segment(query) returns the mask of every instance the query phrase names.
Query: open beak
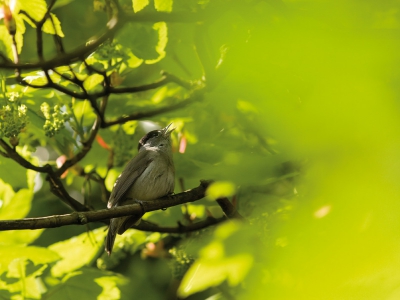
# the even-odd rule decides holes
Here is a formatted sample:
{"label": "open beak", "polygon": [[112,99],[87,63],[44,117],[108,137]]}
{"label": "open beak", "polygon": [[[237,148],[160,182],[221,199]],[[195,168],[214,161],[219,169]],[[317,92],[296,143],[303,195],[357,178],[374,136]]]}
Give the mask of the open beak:
{"label": "open beak", "polygon": [[169,129],[171,127],[172,123],[170,123],[170,124],[166,126],[166,127],[162,129],[162,132],[164,136],[169,136],[174,129],[175,131],[175,128]]}

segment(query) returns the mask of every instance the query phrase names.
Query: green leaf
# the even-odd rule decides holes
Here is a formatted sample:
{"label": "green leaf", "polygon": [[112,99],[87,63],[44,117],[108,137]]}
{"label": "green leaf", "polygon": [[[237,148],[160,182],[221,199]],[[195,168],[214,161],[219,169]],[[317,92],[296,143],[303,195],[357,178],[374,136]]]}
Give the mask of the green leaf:
{"label": "green leaf", "polygon": [[14,260],[22,257],[31,260],[35,265],[40,264],[46,264],[51,263],[56,261],[60,258],[58,254],[48,249],[39,247],[27,246],[12,246],[2,245],[0,249],[0,274],[7,270],[10,263]]}
{"label": "green leaf", "polygon": [[224,181],[218,181],[213,183],[207,188],[206,195],[210,200],[215,200],[219,198],[228,197],[233,196],[235,193],[235,186],[232,182]]}
{"label": "green leaf", "polygon": [[20,295],[22,298],[35,299],[40,299],[41,293],[41,288],[36,277],[40,276],[47,267],[47,265],[35,265],[29,260],[24,257],[15,259],[9,264],[8,269],[5,280],[6,285],[5,288],[14,294],[13,299],[16,295]]}
{"label": "green leaf", "polygon": [[[1,51],[7,55],[9,59],[14,61],[15,59],[13,53],[12,47],[13,43],[13,40],[7,29],[4,25],[0,25],[0,41],[2,42],[4,46],[0,48]],[[15,20],[17,30],[15,36],[15,41],[17,49],[18,54],[20,54],[22,49],[23,43],[23,33],[24,35],[26,29],[23,21],[21,16],[19,15],[12,16]]]}
{"label": "green leaf", "polygon": [[61,27],[61,23],[55,14],[51,13],[50,14],[51,19],[49,18],[46,20],[42,28],[43,32],[51,34],[56,34],[61,37],[64,37],[64,34]]}
{"label": "green leaf", "polygon": [[153,64],[159,61],[165,57],[166,55],[165,49],[167,45],[168,39],[168,28],[166,23],[164,22],[158,22],[153,25],[153,29],[157,31],[158,33],[158,42],[155,48],[156,52],[160,55],[157,57],[158,58],[145,60],[146,65],[147,64]]}
{"label": "green leaf", "polygon": [[156,49],[159,42],[159,32],[157,28],[154,28],[155,24],[136,24],[128,23],[120,32],[117,38],[119,43],[128,48],[131,49],[132,53],[139,59],[150,60],[155,60],[160,56]]}
{"label": "green leaf", "polygon": [[249,254],[240,255],[234,256],[228,259],[219,260],[201,259],[193,264],[185,275],[178,290],[178,295],[184,298],[188,296],[214,286],[218,286],[226,280],[231,287],[239,284],[244,279],[253,263],[253,257]]}
{"label": "green leaf", "polygon": [[[11,185],[15,190],[29,188],[28,181],[27,170],[13,160],[8,158],[0,157],[0,178],[6,183]],[[29,180],[31,180],[32,173],[29,173]],[[31,160],[36,163],[38,161],[35,159]]]}
{"label": "green leaf", "polygon": [[47,10],[47,5],[45,0],[19,0],[21,1],[17,1],[16,11],[23,10],[27,13],[28,13],[30,17],[37,21],[41,21],[45,14]]}
{"label": "green leaf", "polygon": [[156,91],[153,95],[151,99],[152,102],[156,104],[162,102],[165,98],[168,92],[168,87],[164,86]]}
{"label": "green leaf", "polygon": [[53,10],[67,5],[73,2],[74,1],[76,0],[57,0],[55,4],[54,3],[52,10],[53,8]]}
{"label": "green leaf", "polygon": [[154,4],[157,11],[171,12],[172,11],[173,1],[174,0],[155,0]]}
{"label": "green leaf", "polygon": [[[194,262],[184,276],[178,290],[178,295],[183,298],[211,287],[219,285],[225,281],[231,286],[235,286],[242,282],[247,275],[254,262],[253,246],[247,245],[247,239],[251,240],[252,238],[247,229],[242,230],[239,222],[228,222],[219,226],[215,231],[213,240],[199,250],[199,259]],[[238,240],[246,241],[246,245],[242,247],[235,247]],[[231,243],[235,240],[235,244]]]}
{"label": "green leaf", "polygon": [[109,171],[105,180],[105,185],[107,189],[107,190],[112,191],[113,188],[116,181],[118,177],[121,173],[122,172],[122,168],[117,168],[119,169],[114,168]]}
{"label": "green leaf", "polygon": [[96,118],[96,116],[91,107],[91,103],[87,100],[83,100],[85,101],[76,101],[73,106],[73,110],[76,117],[81,126],[92,126]]}
{"label": "green leaf", "polygon": [[149,0],[132,0],[133,9],[135,13],[140,11],[146,7],[149,3]]}
{"label": "green leaf", "polygon": [[20,54],[22,49],[23,43],[23,37],[26,30],[26,28],[22,18],[20,15],[13,15],[14,19],[15,19],[16,25],[17,30],[15,35],[15,39],[17,47],[18,54]]}
{"label": "green leaf", "polygon": [[16,219],[25,217],[28,213],[30,209],[33,196],[32,191],[27,189],[21,189],[13,196],[9,203],[2,208],[0,212],[0,219]]}
{"label": "green leaf", "polygon": [[43,295],[44,299],[51,300],[89,299],[97,299],[101,300],[116,299],[129,299],[128,295],[124,294],[121,290],[121,288],[129,283],[129,280],[122,276],[117,276],[109,272],[88,268],[83,268],[78,272],[74,272],[67,275],[63,278],[61,283],[55,286]]}
{"label": "green leaf", "polygon": [[[0,210],[0,219],[4,220],[19,219],[24,218],[29,212],[31,208],[31,202],[33,198],[33,194],[32,190],[24,189],[19,190],[17,193],[14,193],[9,185],[7,185],[0,181],[1,191],[3,204]],[[5,244],[28,244],[32,242],[38,238],[44,230],[40,229],[38,230],[28,230],[6,231],[0,231],[0,240]]]}
{"label": "green leaf", "polygon": [[99,250],[103,245],[106,232],[103,227],[80,235],[71,239],[53,244],[48,248],[58,254],[62,259],[57,262],[52,268],[52,275],[58,277],[76,270],[91,263],[96,256]]}
{"label": "green leaf", "polygon": [[91,75],[85,80],[83,84],[85,89],[90,91],[97,87],[100,87],[100,84],[104,81],[104,77],[102,75],[98,74],[94,74],[92,75]]}

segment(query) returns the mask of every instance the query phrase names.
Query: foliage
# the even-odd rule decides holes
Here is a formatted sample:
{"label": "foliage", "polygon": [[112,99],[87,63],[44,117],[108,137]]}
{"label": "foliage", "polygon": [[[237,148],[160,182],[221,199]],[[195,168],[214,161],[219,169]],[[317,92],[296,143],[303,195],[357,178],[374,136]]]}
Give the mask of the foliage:
{"label": "foliage", "polygon": [[[113,254],[109,258],[104,251],[105,223],[35,230],[0,231],[0,299],[174,299],[178,297],[185,299],[397,299],[399,295],[399,184],[399,88],[399,1],[235,0],[104,0],[86,1],[2,0],[0,6],[0,96],[0,221],[42,217],[104,208],[114,183],[127,161],[136,154],[137,142],[146,131],[173,122],[176,128],[173,135],[177,193],[198,185],[200,179],[214,179],[204,200],[147,213],[143,219],[158,224],[153,232],[130,229],[116,240]],[[191,232],[179,232],[183,227],[222,217],[220,200],[229,198],[245,220],[232,219]],[[176,233],[164,233],[172,227]]]}

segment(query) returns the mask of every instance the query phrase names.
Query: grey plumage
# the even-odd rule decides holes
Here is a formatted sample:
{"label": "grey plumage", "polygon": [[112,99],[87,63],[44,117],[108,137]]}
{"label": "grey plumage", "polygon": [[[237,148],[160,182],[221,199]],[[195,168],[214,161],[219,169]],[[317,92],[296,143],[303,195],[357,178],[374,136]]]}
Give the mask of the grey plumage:
{"label": "grey plumage", "polygon": [[[139,152],[127,165],[115,183],[107,205],[108,208],[134,203],[136,200],[145,201],[150,201],[174,192],[174,167],[172,157],[172,151],[170,135],[173,129],[168,131],[171,124],[160,130],[151,131],[142,138],[139,143]],[[142,215],[133,215],[131,216],[111,219],[106,241],[105,249],[110,256],[115,240],[117,234],[122,234],[131,226],[140,222]]]}

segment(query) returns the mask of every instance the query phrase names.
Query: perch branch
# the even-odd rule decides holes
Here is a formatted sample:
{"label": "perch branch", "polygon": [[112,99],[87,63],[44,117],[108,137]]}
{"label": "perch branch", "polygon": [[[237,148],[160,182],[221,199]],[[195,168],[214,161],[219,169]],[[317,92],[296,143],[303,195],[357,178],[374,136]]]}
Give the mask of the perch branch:
{"label": "perch branch", "polygon": [[[37,218],[28,218],[20,220],[4,220],[0,221],[0,231],[9,230],[33,229],[52,228],[76,224],[81,225],[93,222],[106,220],[111,218],[127,216],[134,214],[142,213],[143,211],[148,212],[163,209],[182,204],[199,200],[205,196],[205,192],[211,181],[201,181],[200,186],[184,192],[170,196],[163,197],[153,201],[149,201],[95,211],[75,212],[68,214]],[[183,232],[192,231],[212,225],[222,221],[224,219],[217,219],[209,218],[204,221],[186,226],[179,224],[178,228],[160,227],[161,232]],[[158,231],[159,226],[153,225],[145,221],[144,224],[133,228],[149,231]],[[81,205],[79,209],[85,206]]]}

